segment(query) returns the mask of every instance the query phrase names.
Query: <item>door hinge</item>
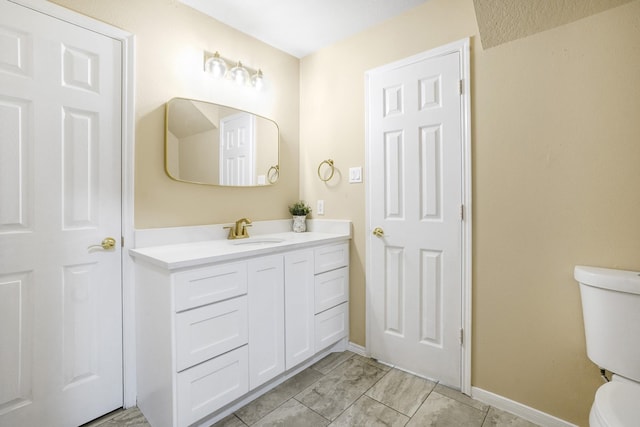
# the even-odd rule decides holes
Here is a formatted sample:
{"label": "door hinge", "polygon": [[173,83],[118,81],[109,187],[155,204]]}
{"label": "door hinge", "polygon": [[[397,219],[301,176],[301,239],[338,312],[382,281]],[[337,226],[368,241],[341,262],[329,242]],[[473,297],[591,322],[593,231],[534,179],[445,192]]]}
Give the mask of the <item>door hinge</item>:
{"label": "door hinge", "polygon": [[459,336],[460,344],[463,345],[464,343],[464,330],[461,328],[459,332]]}
{"label": "door hinge", "polygon": [[460,216],[461,220],[464,220],[464,205],[461,205],[460,208]]}
{"label": "door hinge", "polygon": [[459,81],[459,93],[461,96],[464,92],[464,81],[465,80],[461,79]]}

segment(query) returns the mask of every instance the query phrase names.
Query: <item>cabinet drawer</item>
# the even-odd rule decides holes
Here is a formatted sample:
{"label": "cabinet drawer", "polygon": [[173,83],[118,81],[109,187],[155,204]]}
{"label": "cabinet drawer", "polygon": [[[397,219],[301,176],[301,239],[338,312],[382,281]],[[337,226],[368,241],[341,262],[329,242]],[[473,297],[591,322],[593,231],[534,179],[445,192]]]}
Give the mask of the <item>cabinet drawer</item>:
{"label": "cabinet drawer", "polygon": [[246,262],[239,262],[207,267],[176,273],[174,277],[175,291],[175,307],[176,311],[180,311],[234,297],[240,295],[245,294],[247,290],[247,266]]}
{"label": "cabinet drawer", "polygon": [[347,301],[348,297],[349,267],[343,267],[338,269],[323,273],[315,276],[315,313],[319,313],[339,304]]}
{"label": "cabinet drawer", "polygon": [[349,242],[315,248],[314,252],[315,274],[321,273],[343,267],[348,265],[349,259]]}
{"label": "cabinet drawer", "polygon": [[243,296],[229,300],[209,305],[176,314],[176,338],[177,370],[181,371],[189,367],[247,343],[248,331],[247,296]]}
{"label": "cabinet drawer", "polygon": [[335,307],[325,311],[315,316],[315,351],[317,352],[340,340],[348,335],[348,303],[344,303]]}
{"label": "cabinet drawer", "polygon": [[177,374],[177,417],[179,426],[187,426],[208,415],[248,392],[248,350],[246,345]]}

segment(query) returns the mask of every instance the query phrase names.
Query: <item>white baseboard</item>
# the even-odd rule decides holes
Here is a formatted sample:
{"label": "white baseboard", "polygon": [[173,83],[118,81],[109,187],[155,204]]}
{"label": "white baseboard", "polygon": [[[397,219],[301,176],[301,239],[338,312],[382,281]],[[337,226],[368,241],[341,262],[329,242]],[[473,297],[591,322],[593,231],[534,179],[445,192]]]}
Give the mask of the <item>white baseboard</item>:
{"label": "white baseboard", "polygon": [[471,392],[473,398],[484,403],[499,409],[513,414],[539,425],[547,427],[578,427],[578,426],[538,410],[501,396],[476,387],[472,387]]}
{"label": "white baseboard", "polygon": [[367,356],[366,348],[364,347],[348,341],[347,350],[362,356]]}

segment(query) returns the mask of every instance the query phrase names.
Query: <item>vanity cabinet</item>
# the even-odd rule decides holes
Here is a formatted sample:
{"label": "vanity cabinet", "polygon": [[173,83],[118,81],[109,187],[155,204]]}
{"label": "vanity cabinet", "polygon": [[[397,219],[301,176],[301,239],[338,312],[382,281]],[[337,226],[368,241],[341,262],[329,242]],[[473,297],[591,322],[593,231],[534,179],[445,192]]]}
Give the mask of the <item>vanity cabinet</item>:
{"label": "vanity cabinet", "polygon": [[288,371],[311,363],[317,353],[348,336],[348,242],[279,251],[273,255],[263,254],[187,267],[165,268],[143,260],[136,260],[137,385],[139,406],[153,427],[179,427],[188,426],[208,417],[251,393],[253,398],[269,389],[261,386],[284,376]]}

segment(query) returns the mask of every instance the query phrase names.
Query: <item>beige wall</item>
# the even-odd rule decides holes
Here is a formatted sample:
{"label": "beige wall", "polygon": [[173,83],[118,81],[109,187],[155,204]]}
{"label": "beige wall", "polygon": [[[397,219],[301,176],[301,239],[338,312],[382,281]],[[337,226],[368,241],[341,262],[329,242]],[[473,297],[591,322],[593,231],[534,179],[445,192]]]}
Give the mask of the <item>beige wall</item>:
{"label": "beige wall", "polygon": [[640,85],[637,80],[640,73],[640,0],[555,28],[486,50],[479,43],[473,0],[432,0],[406,14],[301,60],[301,192],[312,205],[319,199],[325,199],[326,218],[351,218],[354,224],[351,287],[351,340],[365,345],[365,186],[338,181],[326,186],[315,176],[319,161],[331,157],[345,177],[350,166],[364,165],[364,73],[371,68],[466,37],[471,37],[473,188],[473,338],[472,385],[581,425],[587,425],[588,411],[599,380],[597,369],[586,357],[578,287],[571,275],[576,263],[640,270]]}
{"label": "beige wall", "polygon": [[[262,220],[283,218],[287,216],[287,205],[295,201],[299,194],[298,170],[299,148],[299,60],[210,18],[174,0],[54,0],[54,2],[128,31],[135,35],[136,64],[135,95],[136,148],[135,153],[135,227],[142,228],[231,222],[241,217]],[[182,97],[214,102],[253,112],[272,119],[278,123],[281,132],[280,179],[277,185],[271,187],[238,189],[206,186],[173,181],[164,172],[164,104],[173,97]],[[247,66],[263,69],[266,89],[259,92],[246,88],[239,88],[227,82],[213,80],[203,72],[203,54],[205,50],[211,52],[219,51],[223,57],[243,61]]]}

